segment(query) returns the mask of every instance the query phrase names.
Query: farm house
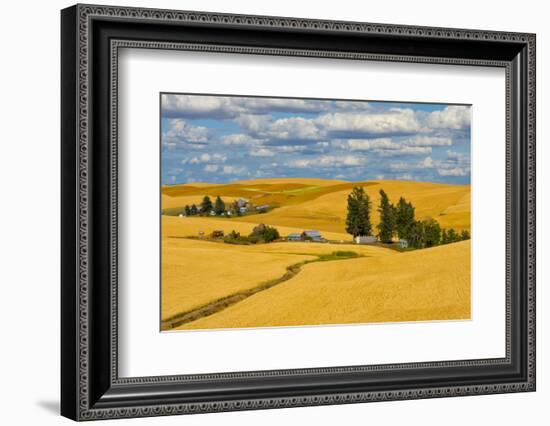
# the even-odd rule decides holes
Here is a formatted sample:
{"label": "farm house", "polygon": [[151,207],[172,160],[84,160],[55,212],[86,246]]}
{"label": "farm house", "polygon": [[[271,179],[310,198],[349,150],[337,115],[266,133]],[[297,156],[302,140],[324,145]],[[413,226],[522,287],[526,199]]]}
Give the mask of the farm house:
{"label": "farm house", "polygon": [[354,242],[357,244],[368,244],[375,243],[377,240],[378,239],[374,236],[357,236],[354,238]]}
{"label": "farm house", "polygon": [[249,200],[244,198],[240,198],[236,200],[236,202],[239,208],[241,208],[246,207],[249,202]]}
{"label": "farm house", "polygon": [[292,233],[288,235],[287,238],[288,241],[301,241],[302,239],[302,234],[298,233]]}
{"label": "farm house", "polygon": [[318,230],[304,230],[302,234],[302,239],[305,240],[310,240],[316,242],[320,242],[324,241],[324,239],[321,234]]}

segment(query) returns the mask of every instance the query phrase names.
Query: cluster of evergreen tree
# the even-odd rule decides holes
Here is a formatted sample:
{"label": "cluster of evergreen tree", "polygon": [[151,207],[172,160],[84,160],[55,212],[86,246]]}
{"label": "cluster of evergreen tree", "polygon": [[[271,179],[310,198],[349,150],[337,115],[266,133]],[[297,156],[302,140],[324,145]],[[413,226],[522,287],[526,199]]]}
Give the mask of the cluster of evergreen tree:
{"label": "cluster of evergreen tree", "polygon": [[280,235],[277,229],[264,224],[260,224],[255,226],[252,231],[248,236],[244,236],[234,230],[233,230],[228,234],[224,237],[224,242],[232,244],[255,244],[268,243],[279,239]]}
{"label": "cluster of evergreen tree", "polygon": [[280,238],[280,234],[276,228],[263,224],[258,224],[253,228],[252,232],[248,237],[250,241],[255,243],[260,242],[266,242],[266,243],[274,241]]}
{"label": "cluster of evergreen tree", "polygon": [[186,217],[187,216],[191,216],[200,214],[199,213],[199,209],[195,204],[190,205],[192,206],[186,205],[184,209]]}
{"label": "cluster of evergreen tree", "polygon": [[202,201],[199,207],[195,204],[185,206],[184,211],[186,216],[201,215],[210,215],[212,211],[218,216],[222,215],[229,211],[233,215],[237,216],[241,216],[241,212],[237,200],[230,204],[229,209],[227,209],[225,203],[220,196],[217,196],[215,202],[213,203],[209,196],[205,196]]}
{"label": "cluster of evergreen tree", "polygon": [[[470,235],[467,229],[458,234],[454,229],[442,229],[436,220],[430,219],[420,221],[415,219],[415,207],[401,196],[396,206],[391,203],[387,194],[381,188],[380,193],[380,203],[378,209],[380,216],[380,222],[376,227],[378,231],[377,236],[382,243],[392,243],[394,236],[407,241],[410,248],[424,248],[470,239]],[[372,234],[372,226],[370,220],[370,211],[371,205],[370,198],[361,187],[354,187],[348,198],[348,211],[346,221],[346,231],[354,236],[366,236]]]}
{"label": "cluster of evergreen tree", "polygon": [[453,229],[452,228],[448,230],[444,229],[443,228],[441,235],[441,244],[446,244],[459,241],[466,240],[470,239],[470,234],[467,230],[463,230],[459,233],[458,233]]}

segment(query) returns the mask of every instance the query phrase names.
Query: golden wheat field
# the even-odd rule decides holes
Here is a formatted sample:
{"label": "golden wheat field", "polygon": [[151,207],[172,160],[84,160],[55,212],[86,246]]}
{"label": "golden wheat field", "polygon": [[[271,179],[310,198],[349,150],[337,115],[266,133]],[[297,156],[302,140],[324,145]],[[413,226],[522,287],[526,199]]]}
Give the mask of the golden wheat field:
{"label": "golden wheat field", "polygon": [[[222,185],[196,186],[192,184],[163,187],[163,208],[178,207],[201,199],[205,194],[213,198],[219,195],[223,198],[231,201],[239,197],[248,198],[257,205],[266,204],[278,207],[263,215],[250,215],[237,219],[241,221],[256,223],[263,222],[275,225],[297,228],[313,228],[329,232],[345,233],[346,199],[353,186],[362,186],[370,197],[374,207],[379,203],[379,189],[384,189],[394,204],[402,196],[415,205],[417,219],[435,218],[442,227],[452,227],[458,230],[470,230],[470,185],[455,185],[435,183],[404,181],[389,181],[349,182],[314,179],[282,179],[263,179],[255,181],[243,181]],[[373,225],[378,224],[378,212],[373,208]]]}
{"label": "golden wheat field", "polygon": [[[276,278],[284,274],[287,266],[314,257],[273,252],[269,253],[244,250],[239,246],[232,246],[210,242],[179,239],[168,239],[163,241],[162,254],[162,318],[165,319],[181,312],[185,312],[243,289],[255,286],[264,281]],[[254,265],[245,271],[246,265]]]}
{"label": "golden wheat field", "polygon": [[[470,318],[470,245],[467,241],[426,249],[402,252],[377,245],[356,245],[345,231],[346,199],[354,186],[362,186],[372,199],[372,225],[378,224],[379,189],[383,188],[395,204],[401,195],[414,204],[417,219],[435,218],[442,227],[452,227],[456,230],[470,230],[470,186],[402,181],[386,181],[354,182],[300,178],[279,178],[217,184],[197,183],[162,187],[161,209],[183,208],[187,204],[198,204],[206,194],[213,200],[219,195],[227,204],[238,198],[245,198],[255,205],[269,205],[271,210],[263,214],[251,214],[238,217],[194,217],[162,216],[162,267],[161,316],[164,321],[189,313],[198,313],[188,322],[162,329],[203,329],[382,322],[463,319]],[[239,245],[210,241],[205,237],[218,229],[226,234],[233,230],[247,236],[258,223],[275,226],[283,237],[291,233],[300,233],[306,229],[317,229],[329,242],[274,242],[265,244]]]}
{"label": "golden wheat field", "polygon": [[[183,218],[170,216],[162,216],[162,229],[163,235],[177,236],[181,237],[192,236],[198,236],[200,231],[207,235],[216,230],[221,230],[227,233],[234,230],[243,234],[249,234],[257,223],[265,223],[270,224],[268,221],[264,222],[260,220],[256,223],[254,222],[246,222],[235,219],[230,219],[206,217],[187,217]],[[352,237],[344,232],[323,232],[323,236],[330,240],[341,240],[351,242]],[[296,232],[300,232],[305,228],[282,226],[276,227],[283,236]]]}
{"label": "golden wheat field", "polygon": [[378,256],[305,265],[302,272],[290,280],[255,295],[218,313],[181,326],[180,329],[199,329],[257,327],[384,322],[466,319],[470,318],[470,241],[464,241],[438,247],[397,254],[393,256]]}
{"label": "golden wheat field", "polygon": [[[364,188],[374,206],[379,205],[379,189],[384,189],[390,198],[396,203],[401,195],[413,203],[416,208],[417,218],[422,219],[430,217],[435,219],[444,227],[453,227],[459,230],[470,228],[470,186],[396,181],[385,181],[383,182],[369,182]],[[268,213],[266,220],[275,225],[313,227],[324,231],[345,232],[346,200],[351,189],[346,188],[324,194],[306,203],[285,205]],[[373,208],[373,225],[377,224],[379,220],[377,209]],[[251,216],[251,220],[256,219]]]}
{"label": "golden wheat field", "polygon": [[[195,235],[197,228],[208,234],[215,229],[224,229],[227,233],[233,229],[245,233],[251,233],[253,224],[234,222],[227,228],[227,220],[208,218],[189,218],[169,217],[163,216],[162,224],[162,318],[166,319],[180,312],[185,312],[238,291],[249,288],[284,274],[287,266],[306,260],[315,259],[316,255],[329,254],[338,250],[350,249],[364,256],[395,254],[393,250],[365,245],[359,246],[348,244],[323,244],[303,242],[280,242],[258,245],[240,246],[183,238],[187,235]],[[288,232],[297,231],[291,228]]]}

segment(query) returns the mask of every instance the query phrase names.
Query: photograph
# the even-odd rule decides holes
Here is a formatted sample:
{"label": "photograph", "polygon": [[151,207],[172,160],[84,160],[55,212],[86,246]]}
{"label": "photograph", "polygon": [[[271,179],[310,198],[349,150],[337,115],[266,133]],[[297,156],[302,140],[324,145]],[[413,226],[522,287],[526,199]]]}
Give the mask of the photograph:
{"label": "photograph", "polygon": [[291,98],[192,93],[160,93],[160,173],[161,331],[202,330],[459,320],[471,320],[471,272],[470,268],[471,210],[471,105],[397,101]]}
{"label": "photograph", "polygon": [[[537,266],[538,213],[537,191],[547,187],[537,176],[537,119],[537,76],[544,75],[544,56],[536,48],[550,43],[550,32],[541,12],[528,5],[494,13],[495,7],[448,10],[403,2],[394,6],[318,3],[312,5],[250,2],[251,7],[207,0],[208,6],[191,1],[182,11],[170,5],[65,4],[48,18],[43,6],[32,24],[53,42],[51,51],[34,42],[35,55],[21,55],[21,41],[14,42],[16,71],[58,56],[48,78],[31,79],[23,72],[6,88],[15,94],[8,146],[23,146],[25,153],[11,156],[9,185],[24,201],[11,197],[7,213],[26,218],[22,227],[5,220],[15,239],[10,251],[24,253],[21,264],[9,262],[16,285],[27,272],[35,275],[18,296],[5,298],[13,307],[8,328],[21,343],[21,333],[54,308],[57,337],[41,332],[22,349],[32,354],[43,342],[56,343],[48,359],[35,367],[37,410],[52,410],[57,399],[61,416],[77,421],[159,417],[204,414],[205,421],[276,424],[295,407],[327,407],[297,410],[290,424],[310,423],[322,415],[327,424],[358,416],[387,424],[426,424],[426,406],[437,421],[455,412],[455,424],[472,424],[482,408],[502,424],[536,423],[548,394],[536,387],[547,374],[536,339],[549,321],[537,319]],[[30,150],[18,134],[30,123],[44,135],[60,135],[60,147],[52,149],[41,136]],[[57,209],[21,209],[31,193],[57,205]],[[30,98],[48,101],[45,115],[20,114]],[[59,274],[60,292],[43,285],[49,269]],[[56,237],[36,238],[38,230],[56,231],[60,250],[49,248]],[[16,375],[13,384],[24,396],[29,381]],[[39,262],[29,269],[29,240]],[[38,155],[34,167],[26,160],[33,149]],[[14,416],[31,413],[16,403]],[[57,199],[45,190],[58,185]]]}

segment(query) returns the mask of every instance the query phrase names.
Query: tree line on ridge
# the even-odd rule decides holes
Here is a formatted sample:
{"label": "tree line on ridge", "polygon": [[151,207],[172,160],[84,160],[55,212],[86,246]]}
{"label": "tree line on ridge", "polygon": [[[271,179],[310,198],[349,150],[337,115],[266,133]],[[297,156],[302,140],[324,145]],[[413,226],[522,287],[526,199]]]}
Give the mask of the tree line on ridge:
{"label": "tree line on ridge", "polygon": [[[470,233],[466,230],[458,232],[452,228],[443,229],[435,219],[415,220],[415,207],[403,197],[399,198],[397,205],[391,203],[385,191],[381,189],[378,210],[380,217],[376,235],[382,243],[392,243],[395,237],[401,240],[406,240],[409,247],[418,249],[470,239]],[[369,236],[373,234],[373,227],[371,221],[371,212],[372,204],[369,196],[362,187],[355,187],[348,196],[347,203],[346,231],[354,237],[361,236]]]}

